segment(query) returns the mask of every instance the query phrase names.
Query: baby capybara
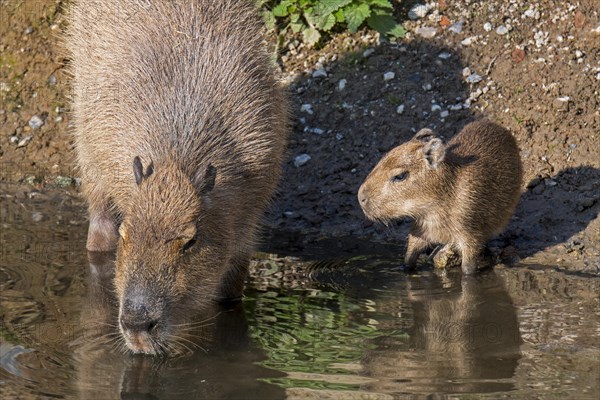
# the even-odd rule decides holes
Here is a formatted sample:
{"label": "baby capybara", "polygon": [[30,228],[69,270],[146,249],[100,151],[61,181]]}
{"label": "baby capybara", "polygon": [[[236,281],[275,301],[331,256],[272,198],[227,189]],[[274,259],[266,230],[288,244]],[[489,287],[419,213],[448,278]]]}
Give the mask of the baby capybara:
{"label": "baby capybara", "polygon": [[286,97],[278,82],[263,36],[262,22],[252,0],[78,0],[73,3],[66,43],[71,55],[74,93],[73,110],[76,151],[90,214],[87,249],[92,252],[117,250],[115,284],[119,305],[119,327],[128,348],[133,352],[153,354],[168,352],[168,340],[176,315],[184,315],[187,305],[201,306],[212,300],[235,299],[241,296],[249,256],[256,238],[258,224],[278,181],[286,137],[287,120]]}
{"label": "baby capybara", "polygon": [[522,166],[516,141],[507,130],[486,120],[481,120],[469,124],[446,144],[430,129],[422,129],[409,141],[393,149],[382,158],[363,183],[358,194],[359,203],[367,217],[373,220],[387,221],[407,216],[415,220],[409,236],[405,261],[410,268],[415,268],[419,254],[432,244],[444,244],[461,253],[463,273],[470,274],[476,271],[478,257],[485,243],[504,228],[512,215],[519,200],[522,181]]}

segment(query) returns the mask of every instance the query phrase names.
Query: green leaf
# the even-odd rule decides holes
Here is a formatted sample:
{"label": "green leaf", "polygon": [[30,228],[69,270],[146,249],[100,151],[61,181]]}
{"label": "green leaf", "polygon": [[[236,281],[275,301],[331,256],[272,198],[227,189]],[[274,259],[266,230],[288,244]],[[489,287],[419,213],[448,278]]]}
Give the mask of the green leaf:
{"label": "green leaf", "polygon": [[373,15],[367,19],[367,24],[373,29],[384,35],[396,38],[404,36],[406,31],[404,29],[391,15]]}
{"label": "green leaf", "polygon": [[353,0],[320,0],[315,7],[315,13],[319,15],[326,15],[330,14],[339,9],[353,2]]}
{"label": "green leaf", "polygon": [[335,25],[336,19],[334,15],[332,14],[328,14],[327,16],[323,16],[316,19],[316,28],[323,31],[328,31]]}
{"label": "green leaf", "polygon": [[348,28],[351,32],[355,33],[363,23],[371,14],[371,10],[367,4],[362,4],[358,5],[352,4],[344,8],[344,16],[346,20]]}
{"label": "green leaf", "polygon": [[284,17],[288,16],[288,8],[289,4],[286,0],[280,3],[280,4],[273,8],[272,13],[275,17]]}
{"label": "green leaf", "polygon": [[337,24],[338,23],[346,22],[345,21],[345,19],[344,14],[342,9],[338,9],[333,15],[335,16]]}
{"label": "green leaf", "polygon": [[312,46],[317,43],[320,39],[321,35],[316,29],[312,28],[308,28],[303,31],[303,41],[307,44],[311,46]]}
{"label": "green leaf", "polygon": [[387,9],[393,10],[393,6],[389,0],[368,0],[368,4],[372,7],[386,8]]}
{"label": "green leaf", "polygon": [[275,28],[276,24],[275,16],[270,12],[268,11],[264,11],[262,15],[263,15],[263,18],[265,25],[269,31]]}
{"label": "green leaf", "polygon": [[301,23],[290,23],[290,25],[289,25],[293,33],[297,33],[304,29],[306,27],[305,24]]}

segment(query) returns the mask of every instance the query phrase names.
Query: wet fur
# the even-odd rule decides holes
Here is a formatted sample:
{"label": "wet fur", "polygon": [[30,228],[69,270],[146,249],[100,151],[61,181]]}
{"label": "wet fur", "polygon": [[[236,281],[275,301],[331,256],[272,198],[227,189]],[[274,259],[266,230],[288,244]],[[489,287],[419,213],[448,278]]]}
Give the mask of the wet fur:
{"label": "wet fur", "polygon": [[[171,306],[186,300],[201,303],[215,299],[241,296],[249,255],[256,240],[257,226],[277,184],[286,138],[287,118],[286,97],[276,78],[262,35],[262,22],[251,1],[176,0],[172,1],[128,0],[79,0],[73,4],[66,41],[72,60],[74,138],[84,193],[89,203],[90,223],[87,246],[89,251],[108,251],[117,247],[116,289],[121,302],[128,287],[136,287],[150,292],[162,316]],[[215,186],[208,194],[200,193],[207,168],[212,165],[216,170]],[[152,171],[137,184],[133,161],[138,156],[145,171],[152,165]],[[182,254],[190,226],[194,226],[197,242],[191,251]]]}

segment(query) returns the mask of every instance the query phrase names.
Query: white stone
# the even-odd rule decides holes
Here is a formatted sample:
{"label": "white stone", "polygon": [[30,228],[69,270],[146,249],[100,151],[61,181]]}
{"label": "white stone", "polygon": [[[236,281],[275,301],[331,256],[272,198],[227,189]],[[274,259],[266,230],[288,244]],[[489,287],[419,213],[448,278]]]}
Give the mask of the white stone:
{"label": "white stone", "polygon": [[367,58],[368,57],[372,54],[373,54],[375,50],[372,48],[370,48],[366,50],[362,53],[363,57]]}
{"label": "white stone", "polygon": [[322,135],[324,132],[324,130],[320,128],[313,128],[312,131],[312,133],[314,133],[318,135]]}
{"label": "white stone", "polygon": [[508,32],[509,31],[507,27],[503,25],[501,25],[496,28],[496,33],[499,35],[506,35]]}
{"label": "white stone", "polygon": [[457,34],[462,32],[464,22],[462,20],[451,25],[448,29],[450,31]]}
{"label": "white stone", "polygon": [[432,89],[432,85],[429,83],[425,83],[427,84],[423,84],[422,87],[425,91],[430,91]]}
{"label": "white stone", "polygon": [[310,161],[312,157],[309,155],[305,153],[304,154],[298,155],[294,160],[294,166],[298,168],[304,165],[309,161]]}
{"label": "white stone", "polygon": [[437,104],[433,104],[431,107],[431,111],[433,112],[437,111],[441,111],[441,106],[440,106]]}
{"label": "white stone", "polygon": [[450,58],[451,56],[451,54],[447,52],[443,52],[438,55],[438,58],[445,60]]}
{"label": "white stone", "polygon": [[465,67],[462,71],[462,76],[465,77],[469,77],[467,76],[471,75],[471,71],[469,67]]}
{"label": "white stone", "polygon": [[388,72],[384,73],[383,77],[384,81],[388,81],[394,79],[395,77],[395,73],[390,71],[391,72]]}
{"label": "white stone", "polygon": [[429,39],[430,39],[436,36],[437,32],[437,28],[431,27],[420,27],[415,30],[416,34],[424,38]]}
{"label": "white stone", "polygon": [[405,107],[402,103],[401,105],[398,105],[396,109],[396,113],[398,114],[402,114],[404,111]]}
{"label": "white stone", "polygon": [[440,118],[444,119],[448,117],[449,115],[449,111],[445,110],[441,112],[440,113]]}
{"label": "white stone", "polygon": [[321,69],[318,69],[312,73],[312,77],[314,78],[318,78],[327,77],[327,73],[324,68],[319,68]]}
{"label": "white stone", "polygon": [[311,104],[302,104],[300,110],[301,112],[305,112],[309,114],[309,115],[313,115],[314,113],[313,109]]}
{"label": "white stone", "polygon": [[467,82],[472,84],[480,82],[482,79],[482,78],[479,74],[473,73],[466,78],[466,80]]}
{"label": "white stone", "polygon": [[461,41],[461,44],[464,46],[470,46],[474,41],[474,37],[467,37]]}
{"label": "white stone", "polygon": [[338,89],[339,91],[343,91],[345,89],[347,81],[346,79],[341,79],[338,83]]}
{"label": "white stone", "polygon": [[32,140],[32,136],[30,135],[23,138],[18,142],[17,147],[18,148],[26,146]]}
{"label": "white stone", "polygon": [[427,5],[420,4],[416,4],[411,7],[411,8],[408,13],[408,17],[412,20],[414,20],[425,17],[431,8]]}
{"label": "white stone", "polygon": [[491,23],[489,22],[485,22],[483,26],[484,30],[488,32],[492,30],[493,28]]}
{"label": "white stone", "polygon": [[44,121],[39,117],[40,116],[34,115],[29,121],[28,123],[32,130],[33,129],[37,129],[43,126],[44,125]]}

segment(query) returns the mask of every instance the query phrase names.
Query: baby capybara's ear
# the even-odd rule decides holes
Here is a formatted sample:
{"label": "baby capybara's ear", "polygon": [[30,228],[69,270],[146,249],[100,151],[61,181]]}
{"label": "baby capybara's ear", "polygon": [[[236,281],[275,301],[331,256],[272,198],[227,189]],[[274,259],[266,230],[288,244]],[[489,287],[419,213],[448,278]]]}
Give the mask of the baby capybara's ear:
{"label": "baby capybara's ear", "polygon": [[136,182],[137,185],[140,185],[143,180],[147,178],[153,174],[154,170],[153,162],[151,161],[147,168],[144,174],[142,163],[140,157],[136,156],[133,161],[133,169]]}
{"label": "baby capybara's ear", "polygon": [[425,128],[423,129],[422,129],[414,135],[413,140],[420,141],[418,142],[426,143],[430,141],[431,139],[440,137],[437,134],[430,129],[426,128]]}
{"label": "baby capybara's ear", "polygon": [[427,165],[431,169],[436,169],[444,160],[446,153],[446,146],[442,140],[436,137],[432,137],[430,140],[425,143],[422,150],[424,159]]}

